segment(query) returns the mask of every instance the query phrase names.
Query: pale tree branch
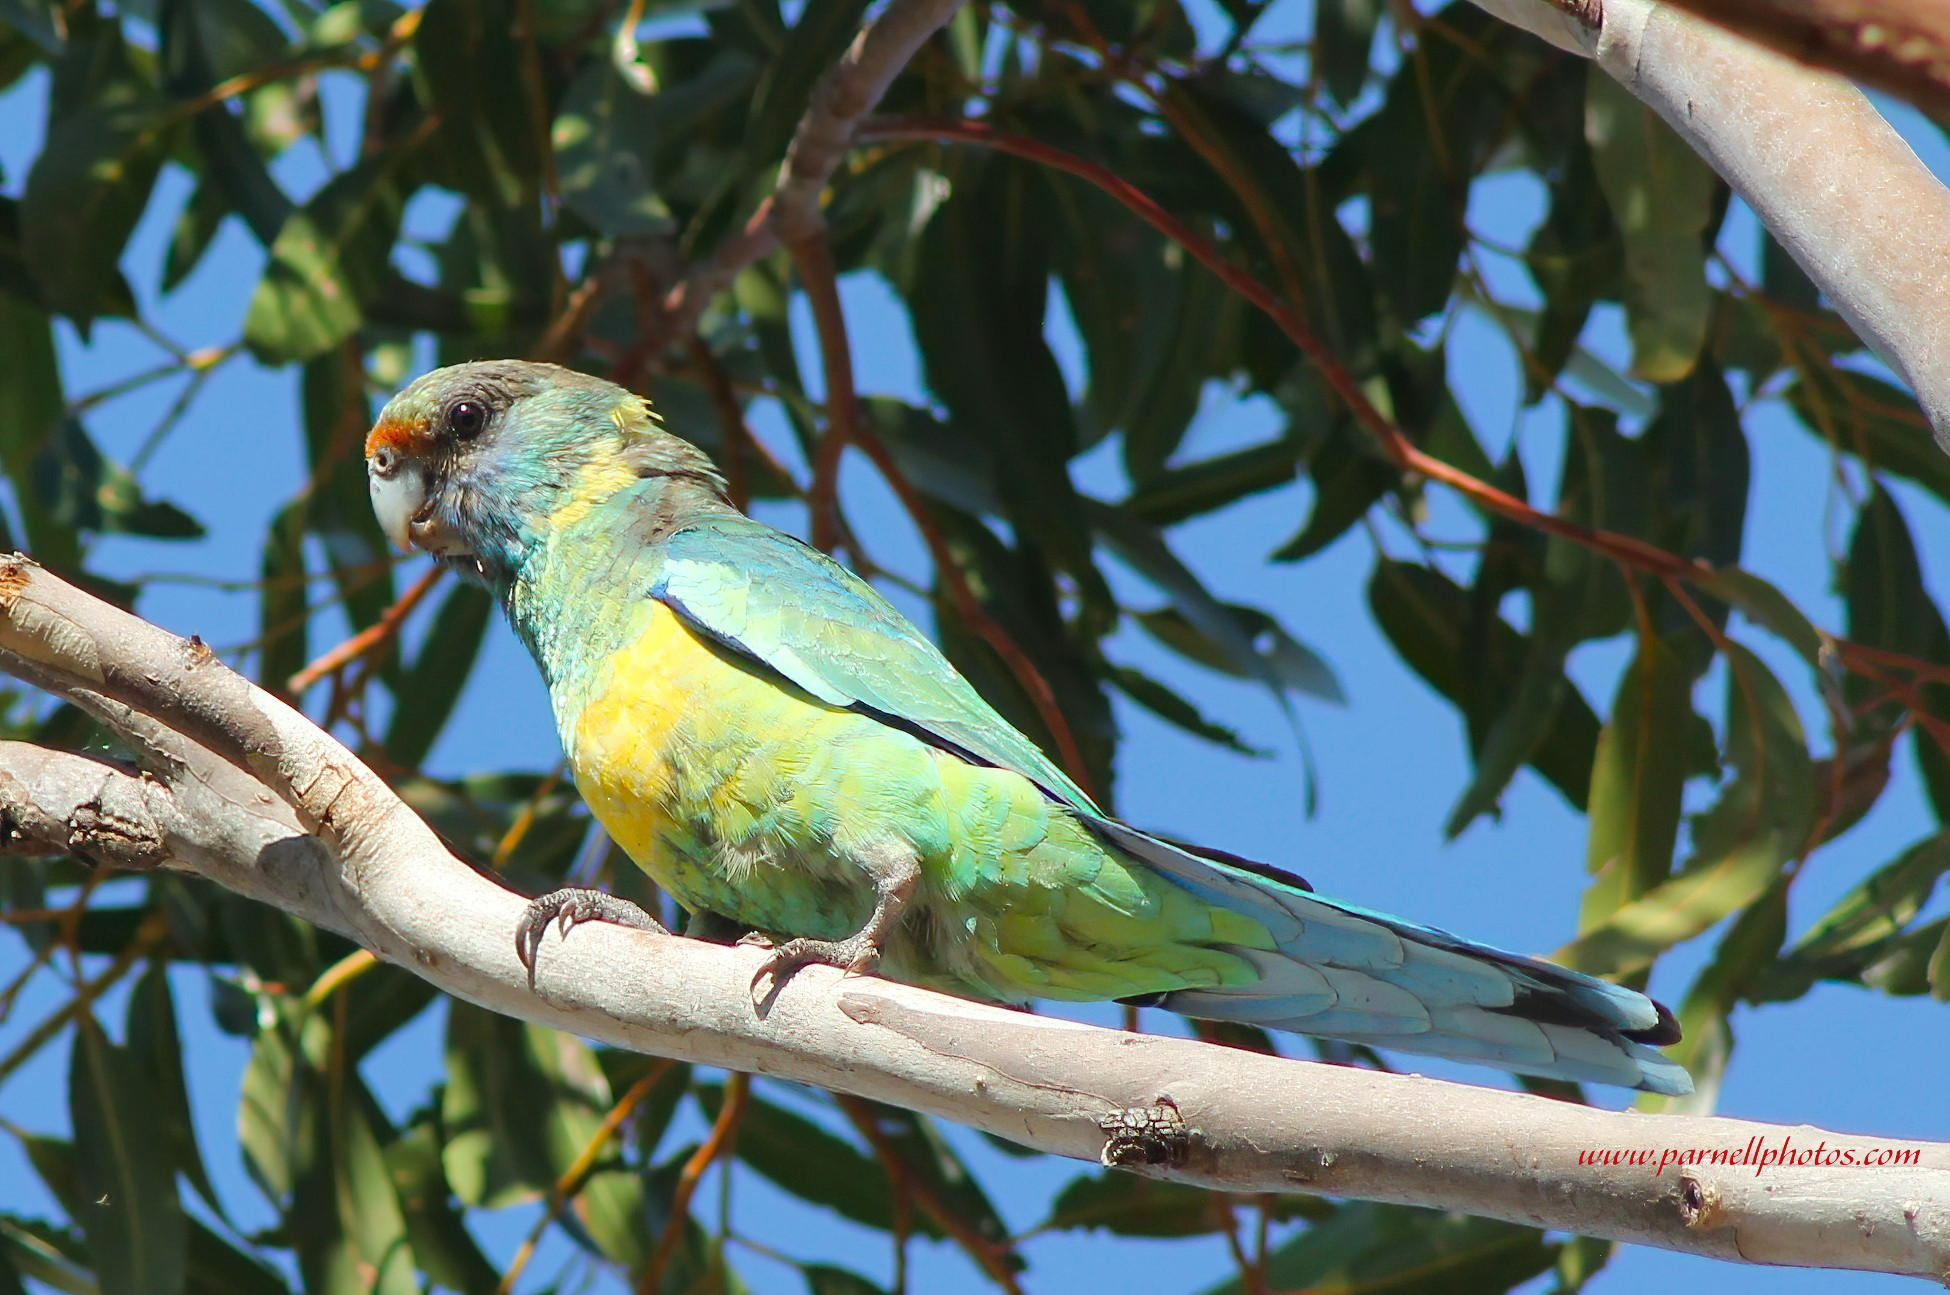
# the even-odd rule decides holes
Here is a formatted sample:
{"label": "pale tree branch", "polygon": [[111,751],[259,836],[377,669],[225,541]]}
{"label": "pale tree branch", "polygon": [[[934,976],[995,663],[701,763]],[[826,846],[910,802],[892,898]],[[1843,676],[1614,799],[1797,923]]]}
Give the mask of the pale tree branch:
{"label": "pale tree branch", "polygon": [[[1668,121],[1752,208],[1854,330],[1915,393],[1942,446],[1950,450],[1950,192],[1930,174],[1903,140],[1855,87],[1841,76],[1795,62],[1671,4],[1645,0],[1475,0],[1482,8],[1575,53],[1583,54]],[[1718,0],[1683,0],[1695,6]]]}
{"label": "pale tree branch", "polygon": [[1950,118],[1950,4],[1942,0],[1674,0],[1681,6],[1803,63],[1835,70],[1857,81],[1907,99],[1941,121]]}
{"label": "pale tree branch", "polygon": [[822,192],[850,150],[858,124],[878,104],[897,75],[934,33],[949,21],[965,0],[893,0],[878,18],[865,26],[837,65],[818,84],[788,148],[773,195],[767,198],[738,234],[728,240],[666,295],[663,304],[671,337],[687,335],[711,298],[728,288],[739,271],[775,251],[783,243],[802,241],[824,230],[819,203]]}
{"label": "pale tree branch", "polygon": [[825,186],[840,165],[851,146],[858,124],[880,101],[895,78],[929,38],[950,20],[964,0],[894,0],[877,20],[865,27],[836,67],[822,79],[787,151],[776,193],[775,220],[787,242],[820,227],[819,200]]}
{"label": "pale tree branch", "polygon": [[1875,1168],[1672,1166],[1581,1165],[1579,1153],[1597,1148],[1742,1149],[1755,1137],[1808,1149],[1865,1144],[1827,1131],[1712,1118],[1623,1115],[1511,1092],[1271,1057],[1194,1041],[1145,1036],[1041,1018],[816,966],[799,972],[761,1016],[748,991],[764,952],[590,924],[543,950],[538,991],[530,992],[512,938],[524,901],[449,852],[426,825],[332,737],[189,642],[118,610],[17,557],[0,561],[0,666],[86,706],[143,752],[143,772],[19,743],[0,744],[0,829],[9,851],[73,852],[108,863],[182,868],[346,935],[451,994],[496,1011],[632,1050],[813,1084],[959,1121],[1045,1152],[1089,1160],[1105,1153],[1104,1117],[1169,1102],[1189,1129],[1172,1159],[1138,1171],[1234,1192],[1299,1191],[1448,1208],[1553,1229],[1750,1262],[1876,1270],[1942,1279],[1950,1270],[1950,1145],[1877,1140],[1875,1147],[1916,1154],[1916,1164]]}

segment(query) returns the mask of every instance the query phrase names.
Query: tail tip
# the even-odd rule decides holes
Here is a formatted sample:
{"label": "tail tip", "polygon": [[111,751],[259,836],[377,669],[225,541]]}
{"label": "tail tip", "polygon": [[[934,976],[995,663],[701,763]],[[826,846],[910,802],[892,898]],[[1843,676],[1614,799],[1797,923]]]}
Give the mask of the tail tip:
{"label": "tail tip", "polygon": [[1652,1026],[1622,1032],[1625,1037],[1635,1042],[1655,1047],[1668,1046],[1680,1042],[1683,1037],[1683,1031],[1675,1015],[1665,1004],[1648,999],[1657,1014],[1657,1020]]}
{"label": "tail tip", "polygon": [[1667,1059],[1661,1058],[1659,1062],[1642,1061],[1640,1068],[1640,1081],[1635,1087],[1640,1091],[1668,1097],[1685,1097],[1694,1093],[1695,1087],[1692,1078],[1685,1068]]}

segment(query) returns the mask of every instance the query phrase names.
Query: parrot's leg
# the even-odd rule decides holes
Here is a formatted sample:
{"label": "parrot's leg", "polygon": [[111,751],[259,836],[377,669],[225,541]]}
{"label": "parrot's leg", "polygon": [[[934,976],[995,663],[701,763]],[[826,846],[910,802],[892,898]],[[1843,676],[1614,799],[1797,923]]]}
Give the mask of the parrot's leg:
{"label": "parrot's leg", "polygon": [[[772,954],[753,976],[752,989],[756,1000],[760,983],[769,976],[776,992],[797,968],[813,964],[830,965],[856,973],[870,972],[879,960],[883,940],[898,921],[915,890],[920,877],[919,864],[906,849],[887,852],[872,862],[876,898],[872,914],[857,933],[840,941],[795,938],[773,946]],[[747,942],[765,943],[764,937],[747,937]]]}
{"label": "parrot's leg", "polygon": [[668,934],[667,929],[654,917],[635,903],[607,892],[580,888],[562,888],[533,900],[524,912],[516,927],[516,949],[518,958],[527,970],[531,990],[535,988],[539,946],[551,921],[555,922],[563,939],[576,926],[587,921],[600,921],[658,934]]}

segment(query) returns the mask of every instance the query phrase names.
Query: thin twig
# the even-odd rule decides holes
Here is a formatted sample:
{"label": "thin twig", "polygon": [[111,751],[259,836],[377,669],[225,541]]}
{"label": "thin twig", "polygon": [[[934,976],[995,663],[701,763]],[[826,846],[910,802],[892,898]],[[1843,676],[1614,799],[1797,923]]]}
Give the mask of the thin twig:
{"label": "thin twig", "polygon": [[428,570],[383,613],[378,621],[324,653],[291,677],[287,684],[287,692],[294,697],[299,697],[319,680],[386,644],[395,636],[406,618],[439,580],[443,569],[435,567]]}
{"label": "thin twig", "polygon": [[1279,326],[1400,470],[1443,483],[1491,511],[1613,557],[1653,574],[1688,579],[1711,573],[1707,564],[1684,559],[1631,536],[1590,527],[1540,510],[1510,494],[1423,452],[1365,396],[1357,379],[1319,339],[1301,316],[1255,276],[1230,261],[1210,242],[1110,169],[1029,137],[997,130],[982,122],[959,119],[892,118],[872,120],[862,125],[861,138],[947,141],[978,145],[1048,165],[1094,184],[1180,246]]}
{"label": "thin twig", "polygon": [[1222,1230],[1230,1254],[1239,1273],[1239,1284],[1243,1295],[1267,1295],[1264,1277],[1247,1251],[1241,1238],[1235,1198],[1214,1194],[1208,1206],[1220,1214],[1224,1226]]}
{"label": "thin twig", "polygon": [[405,10],[393,23],[380,47],[372,51],[357,53],[348,48],[269,64],[229,78],[199,95],[175,105],[170,115],[170,121],[187,119],[224,102],[276,82],[343,67],[369,72],[389,62],[416,33],[424,14],[425,6]]}
{"label": "thin twig", "polygon": [[308,1009],[315,1010],[323,1005],[341,989],[379,965],[376,957],[370,950],[361,948],[347,954],[320,974],[305,993],[304,1002]]}
{"label": "thin twig", "polygon": [[690,1202],[703,1175],[718,1158],[729,1153],[748,1102],[750,1079],[748,1074],[733,1071],[729,1074],[724,1090],[723,1105],[705,1140],[682,1167],[675,1187],[668,1217],[652,1257],[636,1287],[640,1295],[655,1295],[662,1290],[663,1275],[683,1236],[689,1217]]}
{"label": "thin twig", "polygon": [[561,363],[573,358],[571,343],[579,337],[583,327],[611,285],[600,267],[596,272],[588,274],[568,295],[562,308],[551,320],[530,350],[529,358],[540,361]]}
{"label": "thin twig", "polygon": [[862,424],[848,336],[830,248],[823,226],[789,244],[819,337],[826,391],[827,428],[818,446],[808,498],[814,546],[831,553],[838,541],[838,475],[845,447],[861,439]]}
{"label": "thin twig", "polygon": [[733,504],[743,511],[749,508],[752,491],[746,460],[750,456],[758,459],[789,486],[793,483],[791,472],[751,430],[745,419],[730,377],[702,337],[693,331],[687,344],[688,354],[711,399],[720,424],[725,449],[720,461]]}
{"label": "thin twig", "polygon": [[167,936],[169,925],[168,913],[158,908],[151,911],[138,926],[129,942],[100,974],[79,986],[71,997],[28,1033],[14,1049],[0,1060],[0,1083],[9,1077],[79,1015],[124,977],[136,962]]}
{"label": "thin twig", "polygon": [[958,614],[1003,660],[1030,698],[1057,747],[1058,757],[1074,781],[1094,796],[1087,763],[1047,679],[1001,625],[983,609],[925,504],[883,443],[860,416],[847,330],[830,251],[822,226],[790,244],[811,309],[820,343],[826,384],[827,429],[818,446],[808,498],[814,545],[830,553],[843,535],[843,521],[837,499],[839,468],[845,447],[852,443],[864,451],[892,488],[920,532]]}
{"label": "thin twig", "polygon": [[1058,759],[1074,782],[1094,799],[1097,795],[1086,760],[1051,685],[1032,660],[1000,623],[981,605],[927,505],[880,438],[863,425],[857,429],[858,444],[895,493],[918,530],[959,617],[992,649],[1026,692],[1055,745]]}
{"label": "thin twig", "polygon": [[[521,95],[529,110],[530,129],[540,161],[541,196],[545,223],[552,231],[558,223],[560,208],[559,179],[539,45],[535,29],[535,0],[515,0],[517,33],[522,49],[520,73]],[[551,315],[559,310],[567,290],[567,283],[559,254],[548,256]]]}
{"label": "thin twig", "polygon": [[565,761],[559,761],[524,802],[507,830],[500,839],[488,864],[489,871],[499,873],[535,823],[540,803],[561,784],[566,766]]}
{"label": "thin twig", "polygon": [[518,1278],[531,1259],[542,1236],[568,1203],[583,1187],[596,1165],[599,1156],[651,1089],[676,1064],[666,1058],[655,1063],[609,1110],[598,1128],[552,1187],[547,1207],[525,1238],[510,1262],[497,1288],[497,1295],[510,1295]]}
{"label": "thin twig", "polygon": [[908,1171],[898,1151],[881,1131],[868,1104],[860,1098],[838,1093],[836,1101],[877,1156],[888,1175],[891,1191],[907,1197],[970,1256],[1007,1295],[1021,1295],[1021,1289],[1010,1262],[1014,1252],[1011,1246],[984,1238],[962,1217],[938,1198],[929,1184]]}

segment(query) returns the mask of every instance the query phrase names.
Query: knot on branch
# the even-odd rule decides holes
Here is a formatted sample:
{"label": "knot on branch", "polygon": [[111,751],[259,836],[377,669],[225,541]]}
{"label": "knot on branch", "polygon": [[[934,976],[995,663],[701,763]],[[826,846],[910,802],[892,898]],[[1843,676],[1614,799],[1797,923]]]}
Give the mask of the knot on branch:
{"label": "knot on branch", "polygon": [[1162,1097],[1154,1104],[1120,1109],[1099,1117],[1098,1124],[1107,1137],[1099,1161],[1106,1167],[1127,1167],[1137,1165],[1183,1165],[1188,1158],[1192,1139],[1199,1131],[1188,1126],[1172,1098]]}
{"label": "knot on branch", "polygon": [[1725,1214],[1719,1192],[1713,1185],[1693,1172],[1681,1170],[1679,1193],[1679,1212],[1682,1223],[1689,1229],[1710,1229],[1721,1225],[1725,1220]]}
{"label": "knot on branch", "polygon": [[1603,28],[1604,11],[1603,0],[1562,0],[1560,6],[1563,11],[1586,29],[1595,34]]}
{"label": "knot on branch", "polygon": [[0,611],[8,610],[21,593],[25,590],[30,577],[30,572],[37,564],[23,554],[17,552],[0,557]]}

